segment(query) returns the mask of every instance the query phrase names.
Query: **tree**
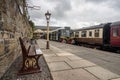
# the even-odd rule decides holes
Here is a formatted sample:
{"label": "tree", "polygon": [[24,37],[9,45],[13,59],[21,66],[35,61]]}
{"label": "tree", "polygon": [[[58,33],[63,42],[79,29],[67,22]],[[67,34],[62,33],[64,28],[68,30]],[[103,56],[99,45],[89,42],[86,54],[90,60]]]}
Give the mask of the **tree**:
{"label": "tree", "polygon": [[31,20],[30,19],[29,23],[32,28],[33,31],[35,29],[35,25],[33,21]]}

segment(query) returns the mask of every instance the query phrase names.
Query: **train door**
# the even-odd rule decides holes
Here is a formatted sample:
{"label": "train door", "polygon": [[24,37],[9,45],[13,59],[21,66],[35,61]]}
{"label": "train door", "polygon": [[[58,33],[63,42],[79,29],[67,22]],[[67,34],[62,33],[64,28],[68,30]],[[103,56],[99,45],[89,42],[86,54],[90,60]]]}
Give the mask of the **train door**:
{"label": "train door", "polygon": [[119,38],[120,36],[120,27],[119,29]]}
{"label": "train door", "polygon": [[111,35],[110,42],[111,46],[118,47],[120,46],[120,26],[112,26],[111,29]]}
{"label": "train door", "polygon": [[104,24],[103,31],[103,45],[106,46],[108,45],[109,47],[110,41],[110,23],[109,23],[105,25]]}

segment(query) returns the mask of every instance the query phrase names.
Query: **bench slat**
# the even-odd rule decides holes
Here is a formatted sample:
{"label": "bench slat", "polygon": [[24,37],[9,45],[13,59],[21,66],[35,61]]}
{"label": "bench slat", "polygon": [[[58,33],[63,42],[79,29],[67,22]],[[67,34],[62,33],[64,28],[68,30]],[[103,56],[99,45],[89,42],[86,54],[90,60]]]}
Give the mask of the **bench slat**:
{"label": "bench slat", "polygon": [[40,49],[36,49],[36,54],[43,54],[41,50]]}

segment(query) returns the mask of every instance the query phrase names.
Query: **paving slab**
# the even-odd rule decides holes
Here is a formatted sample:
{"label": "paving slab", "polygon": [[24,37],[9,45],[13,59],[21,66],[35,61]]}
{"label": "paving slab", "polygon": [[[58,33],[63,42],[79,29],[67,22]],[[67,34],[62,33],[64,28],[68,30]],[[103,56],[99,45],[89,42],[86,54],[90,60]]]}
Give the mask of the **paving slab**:
{"label": "paving slab", "polygon": [[97,65],[93,63],[86,60],[84,60],[80,59],[82,60],[70,61],[65,61],[73,68],[77,68],[86,67],[95,66]]}
{"label": "paving slab", "polygon": [[73,55],[71,56],[67,56],[68,59],[73,60],[77,60],[84,59],[77,56]]}
{"label": "paving slab", "polygon": [[62,52],[62,50],[56,47],[51,45],[51,48],[55,50],[53,51]]}
{"label": "paving slab", "polygon": [[62,52],[60,53],[56,53],[57,56],[70,56],[75,55],[68,52]]}
{"label": "paving slab", "polygon": [[53,57],[57,55],[55,54],[43,54],[45,58],[46,57]]}
{"label": "paving slab", "polygon": [[64,62],[50,62],[52,63],[48,63],[48,65],[50,69],[50,71],[57,71],[62,70],[73,69],[71,67]]}
{"label": "paving slab", "polygon": [[45,58],[47,62],[51,62],[62,61],[66,61],[70,60],[66,57],[55,56],[53,57],[45,57]]}
{"label": "paving slab", "polygon": [[56,72],[52,72],[53,78],[55,80],[100,80],[98,79],[94,76],[83,69],[71,69],[73,70],[68,70]]}
{"label": "paving slab", "polygon": [[92,67],[84,68],[87,70],[91,73],[98,77],[99,78],[103,80],[106,80],[120,77],[120,76],[112,72],[111,72],[108,70],[98,66],[96,66]]}

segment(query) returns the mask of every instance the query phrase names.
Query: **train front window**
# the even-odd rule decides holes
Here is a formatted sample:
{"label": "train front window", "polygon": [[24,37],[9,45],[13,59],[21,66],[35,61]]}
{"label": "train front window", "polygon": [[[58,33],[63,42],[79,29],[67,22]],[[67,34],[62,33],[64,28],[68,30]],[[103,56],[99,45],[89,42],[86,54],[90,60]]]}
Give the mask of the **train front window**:
{"label": "train front window", "polygon": [[114,28],[113,31],[113,36],[115,37],[119,36],[119,29],[118,28]]}

